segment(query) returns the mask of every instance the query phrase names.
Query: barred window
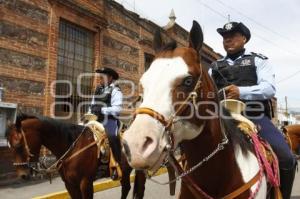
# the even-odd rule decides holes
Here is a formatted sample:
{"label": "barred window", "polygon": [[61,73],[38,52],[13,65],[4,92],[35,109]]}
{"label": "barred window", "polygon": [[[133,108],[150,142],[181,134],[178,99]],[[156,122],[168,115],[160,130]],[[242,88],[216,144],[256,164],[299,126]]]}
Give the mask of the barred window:
{"label": "barred window", "polygon": [[77,109],[80,103],[84,102],[88,103],[91,99],[81,95],[78,91],[78,87],[83,95],[92,95],[92,77],[84,76],[79,83],[78,80],[78,76],[84,73],[91,73],[93,69],[94,57],[94,32],[88,30],[65,20],[61,19],[60,21],[59,30],[58,55],[57,60],[57,78],[58,82],[56,84],[56,95],[55,116],[65,116],[70,114],[70,111],[74,113],[70,119],[71,122],[77,122],[78,113],[79,114],[87,111],[88,105],[83,105],[79,112]]}

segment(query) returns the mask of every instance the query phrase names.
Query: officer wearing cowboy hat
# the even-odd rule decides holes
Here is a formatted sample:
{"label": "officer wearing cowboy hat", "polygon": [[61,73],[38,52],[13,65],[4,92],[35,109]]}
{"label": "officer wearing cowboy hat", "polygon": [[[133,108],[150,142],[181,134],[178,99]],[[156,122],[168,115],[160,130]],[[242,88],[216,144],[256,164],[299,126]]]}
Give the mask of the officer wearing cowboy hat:
{"label": "officer wearing cowboy hat", "polygon": [[[119,163],[121,162],[121,146],[118,134],[119,121],[117,117],[118,117],[122,109],[122,105],[123,95],[119,87],[115,85],[115,81],[120,77],[117,72],[111,68],[103,67],[95,71],[100,74],[100,83],[97,87],[94,94],[91,105],[91,112],[98,116],[98,122],[103,123],[108,137],[110,146],[115,160]],[[113,170],[112,178],[115,179],[119,177],[116,170]]]}
{"label": "officer wearing cowboy hat", "polygon": [[[257,53],[250,52],[244,48],[245,44],[251,39],[251,31],[241,22],[230,22],[225,24],[222,28],[218,28],[217,31],[223,38],[223,46],[227,54],[225,57],[220,59],[213,63],[209,72],[214,80],[218,89],[220,89],[227,99],[237,99],[246,103],[246,109],[245,116],[261,127],[259,135],[270,143],[279,160],[281,188],[281,191],[284,199],[290,199],[295,173],[296,161],[282,135],[279,131],[273,124],[270,119],[272,116],[271,112],[272,108],[270,105],[271,98],[275,95],[276,90],[275,85],[275,75],[267,57]],[[259,108],[262,110],[253,110],[253,108]]]}

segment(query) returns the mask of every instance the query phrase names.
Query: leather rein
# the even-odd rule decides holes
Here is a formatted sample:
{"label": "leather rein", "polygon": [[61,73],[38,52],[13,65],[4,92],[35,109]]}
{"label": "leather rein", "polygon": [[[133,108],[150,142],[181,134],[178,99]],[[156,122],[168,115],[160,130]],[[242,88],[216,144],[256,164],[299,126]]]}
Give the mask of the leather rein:
{"label": "leather rein", "polygon": [[80,134],[79,135],[76,139],[71,145],[68,149],[57,161],[47,168],[43,169],[39,169],[35,168],[36,164],[39,164],[39,162],[34,162],[30,161],[31,157],[35,157],[34,156],[30,151],[30,149],[24,132],[22,128],[21,129],[21,134],[23,138],[24,142],[24,147],[27,155],[26,160],[26,162],[22,162],[18,163],[14,162],[13,165],[16,166],[26,166],[31,169],[35,171],[40,173],[43,172],[50,173],[48,172],[53,172],[60,169],[63,162],[63,161],[66,162],[72,159],[77,156],[84,151],[89,148],[97,144],[97,143],[101,143],[106,137],[106,135],[101,137],[99,140],[96,140],[92,142],[86,146],[80,149],[70,156],[68,157],[66,157],[75,146],[75,145],[79,139],[82,135],[84,131],[87,127],[84,127]]}
{"label": "leather rein", "polygon": [[[30,152],[30,148],[29,148],[27,140],[24,132],[22,128],[21,129],[21,135],[24,141],[24,145],[26,146],[24,146],[27,157],[26,158],[26,162],[16,163],[14,161],[13,165],[16,166],[30,166],[30,158],[35,156]],[[11,146],[9,143],[9,148],[11,148]],[[18,148],[19,147],[14,147],[14,148]],[[22,146],[18,146],[20,147]]]}
{"label": "leather rein", "polygon": [[[161,183],[150,178],[156,173],[154,172],[151,176],[147,176],[154,182],[162,185],[171,184],[181,179],[181,180],[185,181],[187,186],[196,198],[202,198],[213,199],[213,197],[209,196],[206,192],[202,190],[188,174],[192,173],[194,171],[214,156],[220,151],[224,149],[225,145],[229,144],[229,141],[225,132],[225,128],[223,123],[221,119],[219,119],[222,135],[223,133],[223,138],[214,150],[207,156],[198,163],[184,172],[181,166],[177,160],[174,156],[175,148],[175,140],[174,135],[172,131],[173,124],[177,121],[176,116],[183,112],[187,107],[188,102],[192,102],[196,111],[198,111],[198,108],[196,104],[196,100],[198,96],[197,90],[201,88],[202,82],[202,67],[201,72],[194,88],[183,102],[169,119],[167,119],[160,113],[150,108],[146,107],[140,107],[135,110],[134,117],[139,114],[144,114],[148,115],[157,120],[164,126],[164,130],[163,134],[166,134],[168,138],[168,142],[164,150],[167,151],[168,155],[161,166],[165,166],[168,162],[178,174],[174,179],[170,181],[165,183]],[[258,172],[251,180],[242,186],[222,198],[231,199],[235,198],[249,189],[256,183],[260,180],[260,172]],[[205,125],[205,120],[201,130],[203,130]]]}

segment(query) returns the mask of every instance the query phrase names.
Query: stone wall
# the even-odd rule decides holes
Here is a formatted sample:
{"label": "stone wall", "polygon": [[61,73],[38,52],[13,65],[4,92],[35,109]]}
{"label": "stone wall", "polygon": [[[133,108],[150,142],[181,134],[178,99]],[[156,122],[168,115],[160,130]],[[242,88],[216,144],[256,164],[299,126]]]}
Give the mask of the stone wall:
{"label": "stone wall", "polygon": [[[94,69],[104,66],[108,66],[114,68],[119,73],[122,80],[132,80],[136,86],[145,69],[145,55],[154,55],[154,51],[151,44],[155,30],[162,28],[150,21],[140,18],[138,14],[129,11],[117,3],[111,0],[99,0],[95,1],[81,0],[0,0],[0,82],[5,88],[5,92],[4,101],[18,104],[19,109],[23,112],[50,116],[51,111],[50,107],[55,103],[55,97],[50,93],[55,93],[55,87],[52,86],[52,82],[56,80],[57,68],[57,55],[59,40],[59,25],[61,19],[68,21],[91,31],[94,33]],[[171,33],[167,32],[162,33],[164,38],[175,39],[181,45],[187,45],[188,32],[179,26],[175,26]],[[131,85],[123,84],[120,86],[128,101],[135,99],[135,96],[127,96],[132,90]],[[205,52],[208,58],[208,62],[219,56],[205,45]],[[133,91],[136,96],[139,91],[137,85]],[[93,87],[97,86],[97,78],[93,82]],[[8,151],[0,151],[0,156]]]}
{"label": "stone wall", "polygon": [[138,49],[128,45],[124,43],[117,40],[111,38],[107,36],[104,36],[103,41],[104,46],[106,46],[118,51],[123,52],[129,55],[136,56],[138,56]]}
{"label": "stone wall", "polygon": [[13,50],[2,48],[0,48],[0,64],[3,65],[7,65],[14,66],[22,68],[29,70],[40,70],[45,69],[46,65],[46,59],[41,57],[36,56],[25,53],[20,52]]}
{"label": "stone wall", "polygon": [[[39,22],[43,23],[47,23],[48,21],[48,12],[36,6],[29,4],[29,3],[17,0],[1,0],[0,5],[10,10],[13,10],[16,14],[28,17],[33,19]],[[45,3],[44,1],[43,3]]]}
{"label": "stone wall", "polygon": [[23,79],[21,79],[10,77],[0,76],[0,84],[4,86],[6,90],[10,91],[21,92],[22,92],[27,95],[29,94],[42,95],[44,94],[44,83],[40,82]]}
{"label": "stone wall", "polygon": [[[52,82],[56,80],[57,66],[57,53],[59,29],[60,20],[63,19],[75,24],[83,27],[95,33],[94,60],[94,69],[103,66],[108,66],[116,69],[119,73],[122,79],[130,80],[137,84],[140,77],[145,72],[145,55],[154,55],[154,51],[151,44],[155,30],[163,28],[150,21],[140,18],[138,14],[127,10],[121,5],[111,0],[99,0],[95,1],[79,0],[0,0],[0,80],[6,88],[5,101],[16,103],[21,107],[31,107],[32,110],[36,109],[41,110],[44,115],[50,115],[51,112],[50,107],[55,101],[55,97],[50,92],[55,93],[55,86],[52,88]],[[188,32],[177,24],[171,30],[163,33],[163,39],[174,39],[181,45],[187,45]],[[212,49],[204,45],[204,62],[207,65],[218,56]],[[94,80],[93,87],[97,85],[97,80]],[[137,95],[138,90],[134,91]]]}
{"label": "stone wall", "polygon": [[[38,109],[40,113],[43,113],[44,102],[45,90],[45,75],[47,67],[47,51],[48,41],[47,26],[49,18],[48,6],[48,2],[44,0],[40,0],[40,5],[33,1],[19,0],[0,0],[0,13],[4,13],[0,19],[0,82],[5,88],[5,92],[4,101],[15,103],[18,103],[19,107],[26,107],[28,108],[24,111]],[[31,112],[38,112],[36,111],[28,111]]]}
{"label": "stone wall", "polygon": [[6,39],[12,40],[24,43],[25,45],[29,45],[33,47],[38,47],[45,46],[47,43],[47,35],[43,34],[27,28],[25,27],[19,26],[14,24],[1,21],[0,24],[0,36]]}

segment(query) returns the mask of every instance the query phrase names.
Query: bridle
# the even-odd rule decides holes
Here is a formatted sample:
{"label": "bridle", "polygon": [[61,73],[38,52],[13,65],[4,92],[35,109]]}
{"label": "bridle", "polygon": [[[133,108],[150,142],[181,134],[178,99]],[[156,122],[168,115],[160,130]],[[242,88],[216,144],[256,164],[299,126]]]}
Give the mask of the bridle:
{"label": "bridle", "polygon": [[167,144],[165,149],[169,152],[174,152],[175,148],[175,140],[174,136],[172,132],[172,128],[176,120],[176,117],[184,111],[188,106],[188,102],[191,101],[193,104],[195,109],[197,110],[196,100],[198,96],[197,91],[201,87],[202,81],[202,69],[201,67],[201,72],[195,85],[193,89],[189,94],[186,99],[182,102],[175,112],[171,115],[169,119],[167,119],[160,113],[150,108],[146,107],[141,107],[136,109],[134,115],[135,118],[138,114],[145,114],[157,120],[163,125],[164,129],[163,135],[164,134],[166,134],[168,138],[168,144]]}
{"label": "bridle", "polygon": [[[36,161],[34,162],[29,160],[34,156],[30,151],[30,149],[24,132],[21,126],[20,130],[22,137],[24,141],[24,145],[22,145],[12,148],[18,148],[24,146],[27,157],[25,162],[16,163],[15,161],[13,164],[15,166],[25,166],[37,173],[43,173],[50,174],[60,169],[63,161],[68,161],[72,159],[87,149],[94,145],[98,144],[99,141],[101,144],[106,137],[106,135],[105,135],[98,139],[100,140],[96,140],[85,146],[68,157],[67,157],[75,146],[76,142],[77,143],[87,127],[85,126],[82,130],[79,135],[62,156],[55,161],[51,166],[47,167],[46,168],[45,160],[45,156],[44,158],[44,162]],[[49,175],[51,184],[51,174],[50,177]],[[90,130],[93,131],[93,129]]]}
{"label": "bridle", "polygon": [[[195,165],[185,171],[182,168],[179,163],[174,156],[175,148],[175,140],[174,135],[172,132],[173,123],[177,122],[176,117],[186,109],[189,101],[192,101],[194,107],[197,112],[198,108],[196,104],[196,100],[198,96],[197,90],[201,88],[202,82],[202,66],[201,68],[201,72],[195,86],[194,87],[187,97],[174,113],[167,119],[159,112],[150,108],[146,107],[137,108],[135,112],[134,117],[139,114],[145,114],[159,121],[164,127],[163,136],[167,134],[168,142],[164,150],[169,154],[167,155],[161,166],[170,165],[179,174],[175,178],[165,183],[161,183],[150,178],[155,174],[155,172],[150,176],[148,174],[148,178],[156,183],[163,185],[172,184],[178,180],[182,179],[193,194],[196,198],[201,197],[201,198],[214,199],[200,188],[195,182],[188,174],[192,173],[194,171],[215,156],[218,152],[222,151],[229,142],[229,140],[225,132],[225,127],[223,122],[219,116],[219,121],[221,130],[223,137],[214,150],[207,156],[200,161]],[[261,172],[260,172],[247,183],[232,192],[223,198],[230,199],[235,198],[255,184],[259,180],[261,176]],[[200,131],[203,131],[205,124],[205,120]],[[258,186],[256,190],[258,190]]]}
{"label": "bridle", "polygon": [[15,166],[25,166],[35,171],[39,171],[34,167],[38,164],[38,161],[34,162],[30,161],[31,158],[35,156],[30,152],[30,150],[25,134],[23,129],[21,128],[20,127],[21,135],[21,139],[23,138],[24,145],[21,145],[17,147],[13,147],[13,148],[17,148],[16,149],[20,147],[24,146],[26,155],[26,161],[24,162],[17,162],[19,163],[15,162],[12,164]]}
{"label": "bridle", "polygon": [[[196,83],[193,89],[189,94],[185,100],[180,105],[171,117],[167,119],[160,113],[152,109],[147,107],[143,107],[137,108],[135,112],[134,117],[139,114],[145,114],[157,120],[164,126],[164,130],[163,135],[167,135],[167,140],[168,142],[164,150],[169,154],[163,162],[162,166],[164,166],[167,162],[172,163],[172,157],[174,156],[175,148],[175,140],[174,135],[172,132],[173,123],[177,122],[176,117],[184,111],[188,106],[188,102],[191,101],[196,111],[198,111],[198,108],[196,104],[196,100],[198,96],[198,89],[200,89],[202,85],[202,76],[203,72],[201,66],[200,74]],[[207,161],[220,151],[224,149],[224,147],[229,141],[225,132],[225,128],[223,124],[220,119],[221,128],[223,135],[223,139],[217,146],[215,150],[197,164],[188,170],[182,173],[173,180],[169,182],[165,183],[159,183],[162,184],[169,184],[191,173],[199,167],[205,162]],[[205,120],[200,131],[203,131],[205,124]],[[175,169],[178,170],[178,168]]]}

